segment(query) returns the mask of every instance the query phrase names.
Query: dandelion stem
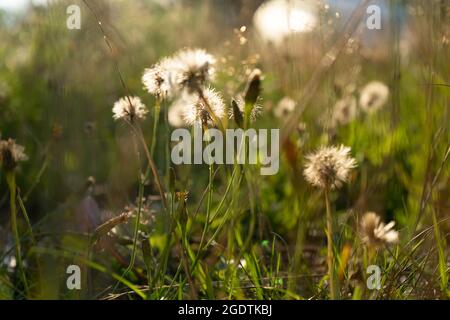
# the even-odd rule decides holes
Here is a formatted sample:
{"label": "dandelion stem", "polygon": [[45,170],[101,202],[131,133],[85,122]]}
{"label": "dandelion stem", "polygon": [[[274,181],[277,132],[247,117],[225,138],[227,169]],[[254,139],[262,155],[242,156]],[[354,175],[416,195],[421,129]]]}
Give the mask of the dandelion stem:
{"label": "dandelion stem", "polygon": [[222,132],[223,132],[224,134],[225,130],[222,123],[215,113],[212,109],[203,92],[200,88],[198,91],[198,93],[200,98],[204,104],[205,107],[207,111],[211,117],[213,121],[221,131]]}
{"label": "dandelion stem", "polygon": [[[142,169],[140,163],[140,155],[138,147],[138,143],[136,140],[136,136],[134,136],[134,143],[136,150],[139,164],[138,173],[139,188],[138,191],[138,205],[135,223],[133,235],[133,244],[130,262],[129,263],[126,269],[122,275],[122,278],[125,278],[129,272],[133,269],[136,257],[139,231],[140,220],[142,211],[144,192],[144,181],[145,177],[142,177]],[[113,290],[114,292],[117,288],[119,282],[117,282]],[[131,133],[135,134],[135,130]]]}
{"label": "dandelion stem", "polygon": [[157,188],[160,194],[163,204],[165,210],[169,209],[168,208],[167,201],[163,187],[155,165],[153,160],[149,149],[147,145],[143,134],[141,128],[137,125],[133,125],[132,123],[132,128],[134,128],[134,130],[139,138],[143,147],[149,164],[156,183]]}
{"label": "dandelion stem", "polygon": [[[22,199],[20,194],[20,190],[18,190],[17,197],[17,199],[25,220],[27,224],[28,230],[29,231],[25,234],[27,235],[29,234],[31,241],[32,246],[36,248],[37,244],[35,236],[33,232],[33,228],[30,220],[27,213],[23,199]],[[35,260],[36,263],[37,271],[40,276],[42,275],[42,271],[41,264],[37,256]]]}
{"label": "dandelion stem", "polygon": [[22,258],[20,239],[17,221],[16,196],[16,180],[14,171],[10,171],[12,172],[7,172],[6,177],[10,193],[10,204],[11,222],[11,226],[15,244],[16,257],[18,269],[25,289],[25,295],[28,291],[28,284],[23,265]]}
{"label": "dandelion stem", "polygon": [[331,210],[330,202],[329,197],[329,191],[327,187],[324,192],[325,198],[327,217],[327,260],[329,281],[330,295],[330,300],[335,300],[337,297],[336,291],[337,287],[336,285],[334,253],[333,236],[333,218]]}
{"label": "dandelion stem", "polygon": [[[133,240],[133,245],[132,254],[129,266],[126,271],[127,274],[134,266],[134,263],[136,258],[137,246],[138,239],[139,229],[140,220],[142,212],[144,188],[144,181],[142,181],[141,177],[139,177],[140,179],[139,184],[138,207],[134,231]],[[141,172],[139,169],[139,173]]]}
{"label": "dandelion stem", "polygon": [[157,101],[154,108],[154,116],[152,137],[150,151],[152,155],[154,154],[154,150],[156,145],[156,139],[158,124],[159,120],[160,108],[160,103],[158,99]]}

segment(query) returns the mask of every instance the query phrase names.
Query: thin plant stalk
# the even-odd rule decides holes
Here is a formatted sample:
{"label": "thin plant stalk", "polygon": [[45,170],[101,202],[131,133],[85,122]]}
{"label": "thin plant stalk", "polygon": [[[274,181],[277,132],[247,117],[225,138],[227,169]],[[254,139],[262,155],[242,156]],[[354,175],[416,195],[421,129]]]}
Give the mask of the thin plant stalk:
{"label": "thin plant stalk", "polygon": [[25,295],[28,291],[28,284],[23,264],[22,257],[20,238],[17,221],[16,195],[16,180],[14,171],[6,172],[6,177],[10,193],[10,205],[11,223],[11,227],[15,243],[15,251],[17,264],[20,276],[22,280],[25,290]]}
{"label": "thin plant stalk", "polygon": [[[138,205],[133,235],[133,246],[130,261],[127,268],[122,274],[122,278],[125,278],[128,273],[133,269],[136,257],[138,238],[140,221],[143,203],[144,189],[144,180],[143,180],[141,167],[139,164],[138,175],[139,186],[138,193]],[[138,158],[138,162],[140,163],[140,158],[139,153],[138,144],[136,140],[136,136],[134,136],[134,143],[136,150]],[[114,292],[117,288],[119,282],[117,282],[113,290]],[[134,131],[131,133],[134,135]]]}
{"label": "thin plant stalk", "polygon": [[221,121],[217,116],[211,107],[204,94],[202,90],[200,88],[198,91],[198,94],[200,98],[204,104],[207,111],[211,117],[213,121],[217,126],[222,133],[226,132],[225,131],[224,127]]}
{"label": "thin plant stalk", "polygon": [[28,229],[28,233],[29,233],[32,245],[34,246],[36,245],[36,241],[32,228],[31,222],[28,216],[25,206],[24,201],[21,197],[19,192],[17,195],[17,200],[21,209],[22,213],[27,225]]}
{"label": "thin plant stalk", "polygon": [[333,231],[333,218],[331,210],[329,195],[329,191],[327,187],[324,191],[326,207],[327,221],[327,259],[328,271],[330,294],[330,299],[334,301],[337,297],[337,286],[335,272],[335,260],[334,256]]}
{"label": "thin plant stalk", "polygon": [[[213,187],[213,165],[210,160],[209,170],[208,189],[207,199],[206,212],[206,218],[205,223],[201,237],[198,254],[197,253],[197,258],[201,251],[204,243],[205,237],[209,229],[210,221],[210,217],[212,201]],[[205,129],[205,133],[207,134],[207,132]]]}
{"label": "thin plant stalk", "polygon": [[150,151],[153,156],[154,152],[156,146],[156,142],[157,130],[159,121],[160,109],[160,102],[161,101],[157,100],[154,107],[154,113],[152,137]]}
{"label": "thin plant stalk", "polygon": [[167,211],[168,207],[165,192],[163,188],[161,180],[157,171],[156,165],[155,164],[152,158],[151,153],[146,143],[142,130],[139,125],[131,123],[130,122],[131,127],[136,134],[142,145],[148,162],[156,183],[157,188],[160,194],[163,204],[165,210]]}
{"label": "thin plant stalk", "polygon": [[[132,253],[129,266],[125,272],[126,275],[134,266],[134,263],[136,258],[137,246],[138,241],[137,240],[138,237],[140,220],[142,212],[143,200],[144,186],[144,182],[140,178],[139,184],[138,207],[134,231],[133,240],[133,246]],[[141,172],[140,169],[139,172]]]}
{"label": "thin plant stalk", "polygon": [[[23,199],[21,197],[20,192],[18,192],[17,197],[17,199],[27,225],[28,229],[27,235],[29,234],[31,241],[32,246],[36,248],[37,244],[32,225],[27,213]],[[36,257],[35,262],[36,262],[37,272],[39,276],[40,280],[42,275],[42,270],[40,261],[38,257]]]}

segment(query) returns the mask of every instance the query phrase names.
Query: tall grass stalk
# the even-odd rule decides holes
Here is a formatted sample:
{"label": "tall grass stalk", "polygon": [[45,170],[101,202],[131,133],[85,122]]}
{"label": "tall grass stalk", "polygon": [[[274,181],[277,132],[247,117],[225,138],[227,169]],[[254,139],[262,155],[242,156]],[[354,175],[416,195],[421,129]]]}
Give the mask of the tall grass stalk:
{"label": "tall grass stalk", "polygon": [[15,244],[15,250],[17,265],[19,272],[24,288],[25,296],[28,292],[28,283],[24,268],[23,261],[22,262],[21,242],[18,227],[17,217],[16,198],[16,193],[17,191],[15,171],[11,171],[6,173],[6,178],[9,189],[10,195],[10,209],[11,227]]}
{"label": "tall grass stalk", "polygon": [[438,256],[439,279],[440,286],[443,294],[446,298],[450,298],[450,291],[448,288],[448,269],[446,259],[445,241],[442,239],[436,216],[436,214],[433,209],[432,217],[433,225],[435,240],[437,248]]}
{"label": "tall grass stalk", "polygon": [[129,265],[124,274],[124,276],[130,271],[131,271],[134,266],[135,261],[136,257],[138,238],[140,221],[142,213],[143,200],[144,194],[144,181],[142,181],[141,174],[141,170],[139,170],[139,181],[138,202],[138,209],[137,211],[135,224],[133,236],[133,246],[132,253]]}
{"label": "tall grass stalk", "polygon": [[168,211],[168,206],[165,192],[160,178],[155,164],[150,151],[145,140],[141,127],[135,123],[129,123],[134,133],[135,133],[143,148],[149,165],[153,175],[155,182],[157,188],[159,193],[165,210]]}
{"label": "tall grass stalk", "polygon": [[326,206],[327,234],[327,255],[328,275],[329,279],[330,299],[334,300],[338,298],[337,289],[338,291],[337,282],[335,267],[334,247],[333,238],[333,217],[330,203],[329,194],[329,190],[327,187],[324,191],[325,201]]}
{"label": "tall grass stalk", "polygon": [[150,148],[150,152],[153,156],[156,145],[156,142],[157,132],[159,120],[161,105],[161,104],[158,98],[157,100],[154,107],[154,115],[152,133],[151,146]]}

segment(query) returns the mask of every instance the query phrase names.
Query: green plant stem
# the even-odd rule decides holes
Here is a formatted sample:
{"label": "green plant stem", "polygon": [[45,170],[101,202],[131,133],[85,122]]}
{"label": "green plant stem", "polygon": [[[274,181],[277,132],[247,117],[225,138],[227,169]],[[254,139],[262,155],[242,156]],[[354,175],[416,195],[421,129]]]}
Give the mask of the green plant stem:
{"label": "green plant stem", "polygon": [[[28,233],[27,231],[26,235],[30,234],[31,243],[32,247],[36,247],[37,246],[37,242],[34,234],[30,219],[29,219],[25,205],[23,200],[21,196],[19,191],[17,194],[17,199],[25,220],[27,224],[28,228]],[[37,256],[35,260],[35,261],[37,269],[37,272],[39,276],[39,279],[41,279],[42,273],[42,269],[40,261]]]}
{"label": "green plant stem", "polygon": [[[144,182],[140,178],[139,183],[138,207],[135,226],[134,230],[133,243],[132,255],[131,256],[130,263],[124,275],[128,273],[134,266],[134,264],[136,257],[138,238],[140,220],[142,211],[143,201],[144,186]],[[141,172],[139,169],[139,173]]]}
{"label": "green plant stem", "polygon": [[26,295],[28,291],[28,284],[25,272],[23,265],[20,239],[17,221],[16,196],[16,183],[15,172],[11,171],[6,174],[6,177],[10,193],[10,203],[11,225],[12,231],[15,243],[16,260],[18,268],[25,290],[24,290]]}
{"label": "green plant stem", "polygon": [[149,149],[146,143],[142,130],[138,124],[132,124],[130,123],[132,129],[135,134],[136,134],[142,145],[148,162],[151,170],[154,177],[155,181],[158,191],[160,194],[164,208],[167,212],[168,206],[166,197],[164,189],[155,164],[153,160]]}
{"label": "green plant stem", "polygon": [[221,132],[225,134],[225,130],[222,121],[217,117],[215,113],[211,107],[202,90],[198,89],[198,94],[206,109],[213,121]]}
{"label": "green plant stem", "polygon": [[201,237],[199,248],[196,259],[198,258],[202,249],[204,243],[205,237],[209,229],[210,221],[210,217],[212,201],[213,189],[213,165],[212,162],[209,166],[208,188],[207,200],[206,217],[205,223]]}
{"label": "green plant stem", "polygon": [[212,171],[213,173],[212,167],[212,163],[209,167],[209,183],[208,190],[207,205],[206,218],[205,223],[201,237],[199,248],[197,255],[197,257],[199,256],[201,251],[202,251],[205,238],[206,235],[209,229],[210,221],[211,204],[212,198],[213,187],[212,183],[213,176]]}
{"label": "green plant stem", "polygon": [[[130,262],[128,266],[122,275],[122,278],[125,278],[128,273],[133,269],[136,257],[138,238],[141,213],[143,204],[144,188],[144,181],[142,175],[142,169],[140,163],[140,158],[137,138],[138,137],[134,136],[134,143],[136,150],[139,165],[138,172],[138,180],[139,184],[138,195],[138,205],[135,225],[133,235],[133,245]],[[117,282],[113,290],[114,292],[117,288],[119,282]],[[135,134],[134,130],[131,134]]]}
{"label": "green plant stem", "polygon": [[337,288],[335,273],[335,269],[333,237],[333,218],[331,210],[329,195],[329,191],[327,188],[324,192],[325,196],[326,207],[327,219],[327,256],[328,274],[329,278],[330,298],[332,300],[336,300],[337,296],[336,292]]}
{"label": "green plant stem", "polygon": [[156,145],[156,140],[158,125],[159,121],[160,107],[160,103],[157,99],[157,101],[154,107],[154,113],[152,137],[150,151],[153,156],[154,152]]}

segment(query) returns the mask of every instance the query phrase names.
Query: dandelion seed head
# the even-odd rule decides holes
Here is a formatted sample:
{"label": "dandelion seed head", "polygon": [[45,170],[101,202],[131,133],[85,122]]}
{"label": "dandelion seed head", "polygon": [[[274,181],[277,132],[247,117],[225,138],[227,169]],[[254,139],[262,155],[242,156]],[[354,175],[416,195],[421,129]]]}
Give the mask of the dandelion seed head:
{"label": "dandelion seed head", "polygon": [[[183,113],[183,117],[186,124],[191,126],[195,124],[205,124],[208,126],[213,126],[214,122],[212,117],[207,110],[204,101],[200,98],[198,94],[184,95],[185,107]],[[209,88],[205,90],[204,89],[203,94],[205,99],[208,103],[217,118],[220,119],[224,117],[226,108],[222,98],[219,93],[213,89]]]}
{"label": "dandelion seed head", "polygon": [[333,109],[333,124],[345,125],[352,121],[356,117],[357,111],[357,105],[356,98],[352,96],[347,96],[337,101]]}
{"label": "dandelion seed head", "polygon": [[327,188],[332,189],[340,188],[343,184],[348,181],[350,170],[357,166],[356,160],[350,156],[351,149],[342,145],[341,146],[321,147],[320,149],[306,157],[306,162],[304,171],[304,175],[307,181],[313,186],[325,189]]}
{"label": "dandelion seed head", "polygon": [[148,111],[145,105],[144,105],[139,97],[123,97],[114,103],[113,110],[112,108],[113,114],[113,118],[116,120],[121,119],[129,121],[133,121],[136,118],[144,120]]}
{"label": "dandelion seed head", "polygon": [[176,83],[178,84],[181,89],[186,89],[190,93],[196,92],[204,87],[208,81],[213,79],[215,72],[214,66],[216,62],[214,56],[201,49],[187,49],[179,52],[173,58],[171,65],[175,73],[174,75]]}
{"label": "dandelion seed head", "polygon": [[289,97],[284,97],[284,98],[280,100],[276,107],[274,111],[275,116],[278,118],[284,118],[290,114],[295,108],[296,106],[296,102],[292,99]]}
{"label": "dandelion seed head", "polygon": [[13,170],[17,167],[18,163],[29,159],[25,153],[25,148],[17,143],[12,139],[7,140],[0,140],[0,164],[5,171],[9,171]]}
{"label": "dandelion seed head", "polygon": [[150,68],[145,69],[144,73],[142,77],[142,82],[146,90],[157,98],[160,99],[164,99],[169,98],[175,95],[177,90],[174,77],[175,73],[175,64],[173,58],[165,58]]}
{"label": "dandelion seed head", "polygon": [[168,121],[171,126],[176,127],[182,127],[185,125],[184,116],[183,118],[185,106],[185,101],[181,98],[177,100],[169,107],[168,114]]}
{"label": "dandelion seed head", "polygon": [[386,225],[382,222],[380,216],[373,212],[368,212],[362,217],[361,224],[361,233],[363,242],[369,245],[374,246],[378,246],[384,244],[390,244],[398,242],[398,232],[392,228],[396,225],[394,221],[392,221]]}
{"label": "dandelion seed head", "polygon": [[362,109],[368,113],[372,113],[378,110],[384,106],[388,99],[389,93],[389,89],[384,83],[377,81],[372,81],[367,84],[361,91],[360,96],[359,103]]}

